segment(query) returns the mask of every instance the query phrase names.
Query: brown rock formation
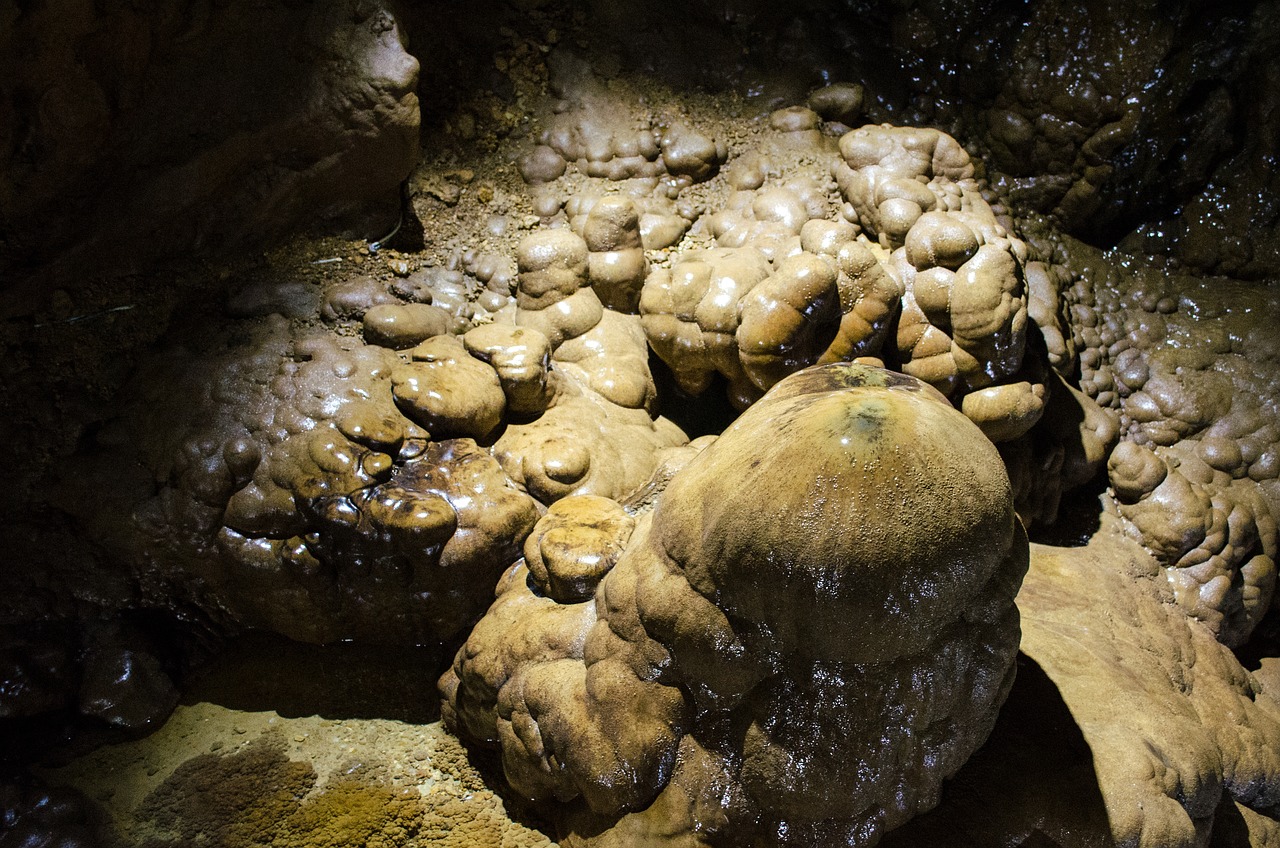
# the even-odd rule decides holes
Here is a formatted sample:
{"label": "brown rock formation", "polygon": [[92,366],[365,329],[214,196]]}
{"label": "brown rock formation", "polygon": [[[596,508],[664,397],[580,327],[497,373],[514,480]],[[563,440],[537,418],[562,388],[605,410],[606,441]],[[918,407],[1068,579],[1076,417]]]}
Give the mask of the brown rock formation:
{"label": "brown rock formation", "polygon": [[[867,843],[936,803],[939,786],[984,740],[1009,686],[1018,630],[1012,598],[1025,565],[1025,543],[997,452],[972,424],[920,381],[869,367],[840,364],[805,371],[784,380],[672,479],[653,507],[634,522],[594,518],[595,507],[543,518],[525,551],[537,559],[518,562],[503,578],[497,599],[441,681],[448,726],[501,749],[506,778],[528,798],[579,802],[569,809],[567,844],[696,844],[701,833],[739,843],[755,839],[768,844]],[[587,600],[579,577],[568,595],[563,587],[582,557],[616,561]],[[548,546],[553,534],[565,535],[575,520],[580,547],[572,557]]]}

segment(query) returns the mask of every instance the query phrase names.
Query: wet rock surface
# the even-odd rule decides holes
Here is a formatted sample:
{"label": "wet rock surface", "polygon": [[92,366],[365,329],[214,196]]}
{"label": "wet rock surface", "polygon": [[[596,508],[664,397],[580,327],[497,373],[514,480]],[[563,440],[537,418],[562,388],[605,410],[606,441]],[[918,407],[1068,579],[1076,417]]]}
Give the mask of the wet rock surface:
{"label": "wet rock surface", "polygon": [[[1041,549],[1018,597],[1024,623],[1022,649],[1055,683],[1094,755],[1094,767],[1116,844],[1149,845],[1202,845],[1225,804],[1261,811],[1274,811],[1280,795],[1280,704],[1203,623],[1188,618],[1169,601],[1169,591],[1148,559],[1119,537],[1105,533],[1083,552]],[[1070,673],[1087,656],[1089,675]]]}
{"label": "wet rock surface", "polygon": [[[604,537],[591,532],[599,520],[586,512],[546,518],[534,532],[536,559],[518,562],[503,578],[498,598],[441,680],[446,726],[477,741],[500,744],[506,777],[518,791],[537,800],[569,802],[566,844],[622,844],[637,829],[699,829],[718,842],[775,844],[870,841],[935,804],[940,786],[986,738],[1008,689],[1018,637],[1014,594],[1026,564],[1026,547],[998,454],[978,430],[924,383],[868,366],[836,364],[802,372],[784,380],[671,479],[651,511]],[[546,559],[548,539],[567,520],[582,537],[581,553],[616,558],[589,598],[563,592],[557,573],[571,568]],[[780,479],[789,468],[800,485],[766,496],[765,480]],[[963,513],[940,510],[962,488],[974,495]],[[716,797],[725,809],[706,819]]]}
{"label": "wet rock surface", "polygon": [[[1047,0],[1012,7],[702,4],[486,5],[444,20],[429,6],[297,5],[185,4],[87,10],[54,22],[46,5],[23,4],[4,20],[0,114],[0,263],[20,270],[3,326],[7,453],[2,468],[20,508],[2,533],[11,566],[0,571],[0,708],[7,745],[3,840],[82,844],[105,822],[159,846],[217,832],[221,844],[415,843],[446,838],[421,773],[330,775],[325,750],[211,730],[234,757],[173,743],[144,803],[99,798],[99,763],[31,777],[46,740],[88,731],[138,735],[158,728],[222,638],[249,630],[445,656],[466,639],[445,718],[464,736],[502,748],[502,762],[433,748],[422,763],[480,763],[488,789],[538,798],[539,827],[573,845],[787,844],[1270,845],[1276,841],[1276,391],[1273,180],[1276,4],[1078,9]],[[922,625],[905,654],[867,617],[929,594],[858,606],[830,574],[788,569],[824,537],[746,508],[718,434],[805,367],[853,361],[919,378],[951,406],[948,422],[906,443],[922,451],[967,427],[1007,477],[1012,508],[1034,537],[1077,547],[1032,546],[1016,681],[1007,604],[983,655]],[[732,506],[757,516],[725,537],[766,539],[756,556],[774,591],[736,582],[731,555],[700,558],[678,536]],[[796,515],[850,502],[813,449],[747,488],[784,502],[794,480],[831,496],[798,498]],[[383,244],[302,238],[256,258],[225,252],[291,231],[302,218],[373,222],[384,237],[400,213],[401,228]],[[448,827],[488,844],[523,844],[482,791],[449,798]],[[672,602],[636,563],[659,548],[696,573]],[[852,753],[873,724],[888,729],[897,765]],[[930,759],[930,731],[914,724],[934,706],[956,723]],[[991,685],[936,685],[942,668],[986,669]],[[763,425],[752,449],[783,457],[791,431]],[[286,799],[236,795],[242,777],[292,787]],[[973,497],[956,492],[920,512],[962,518]],[[826,636],[859,622],[878,638],[837,644]],[[228,786],[207,811],[191,806],[192,787]],[[385,748],[418,730],[367,726]],[[106,813],[56,787],[80,786]],[[835,553],[821,562],[885,566]],[[343,825],[324,810],[361,810]]]}
{"label": "wet rock surface", "polygon": [[1242,645],[1273,603],[1275,579],[1277,495],[1276,354],[1274,336],[1260,330],[1278,318],[1276,301],[1264,291],[1234,281],[1158,273],[1150,269],[1102,262],[1096,253],[1079,245],[1069,264],[1079,269],[1076,281],[1063,295],[1072,318],[1072,341],[1079,354],[1081,389],[1116,416],[1121,441],[1108,459],[1107,472],[1113,498],[1107,504],[1163,565],[1178,601],[1229,645]]}

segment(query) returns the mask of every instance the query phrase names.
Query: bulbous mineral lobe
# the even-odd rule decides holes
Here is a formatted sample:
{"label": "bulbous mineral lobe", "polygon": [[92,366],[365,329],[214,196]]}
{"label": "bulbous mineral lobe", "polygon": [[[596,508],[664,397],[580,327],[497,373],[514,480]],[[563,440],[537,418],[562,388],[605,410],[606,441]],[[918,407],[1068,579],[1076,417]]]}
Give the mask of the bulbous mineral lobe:
{"label": "bulbous mineral lobe", "polygon": [[[547,148],[588,176],[615,180],[659,176],[666,171],[658,141],[649,121],[635,114],[630,104],[622,103],[598,82],[582,60],[562,51],[552,56],[548,66],[551,86],[563,100],[564,108],[550,120],[539,138],[540,146]],[[555,172],[555,167],[546,153],[536,150],[536,158],[521,169],[526,181],[536,182]]]}
{"label": "bulbous mineral lobe", "polygon": [[[276,315],[258,323],[236,322],[204,339],[188,338],[188,349],[167,349],[142,371],[117,420],[108,423],[94,450],[77,459],[79,484],[90,488],[108,483],[119,494],[109,509],[86,509],[88,494],[67,505],[127,567],[144,595],[164,604],[199,602],[218,623],[232,629],[261,626],[307,642],[359,638],[382,643],[446,638],[468,624],[487,602],[488,591],[464,574],[501,573],[538,516],[536,503],[507,479],[497,462],[470,439],[444,440],[439,417],[435,441],[397,409],[392,376],[400,369],[433,364],[424,360],[405,364],[390,350],[322,332],[300,330]],[[496,374],[450,337],[438,337],[447,348],[433,363],[476,366],[490,374],[498,405],[503,397]]]}
{"label": "bulbous mineral lobe", "polygon": [[539,331],[547,337],[553,350],[559,347],[564,341],[581,335],[599,323],[603,310],[600,299],[590,286],[587,274],[587,244],[580,236],[568,230],[540,230],[523,238],[517,250],[518,279],[516,324]]}
{"label": "bulbous mineral lobe", "polygon": [[725,142],[706,133],[682,119],[657,116],[634,108],[600,83],[583,60],[561,50],[549,58],[550,85],[561,99],[561,106],[539,138],[540,144],[521,162],[521,174],[528,183],[546,182],[559,176],[559,170],[546,151],[552,152],[587,176],[615,181],[668,175],[685,183],[703,181],[713,176],[728,155]]}
{"label": "bulbous mineral lobe", "polygon": [[1280,437],[1277,374],[1280,352],[1272,329],[1280,318],[1274,299],[1267,291],[1246,284],[1134,271],[1106,261],[1090,248],[1064,239],[1066,268],[1073,278],[1062,294],[1071,316],[1071,344],[1078,353],[1081,389],[1117,420],[1121,442],[1108,461],[1107,472],[1114,499],[1108,505],[1163,566],[1178,603],[1212,629],[1226,645],[1241,645],[1274,604],[1280,504]]}
{"label": "bulbous mineral lobe", "polygon": [[410,304],[384,304],[372,307],[363,315],[363,329],[366,342],[399,350],[412,347],[432,337],[448,333],[453,323],[452,315],[435,305],[414,303]]}
{"label": "bulbous mineral lobe", "polygon": [[532,579],[541,593],[561,603],[569,603],[586,600],[592,596],[601,578],[612,568],[634,528],[635,521],[616,501],[598,496],[584,495],[562,499],[551,506],[525,541],[524,558]]}
{"label": "bulbous mineral lobe", "polygon": [[[672,247],[681,240],[699,214],[697,209],[687,204],[678,203],[662,191],[646,194],[625,195],[600,194],[590,191],[580,191],[562,202],[571,229],[589,241],[589,250],[602,255],[588,260],[597,263],[635,258],[627,246],[633,239],[629,208],[634,209],[638,217],[638,245],[647,251]],[[609,201],[590,228],[587,223],[594,209],[604,201]],[[628,252],[624,255],[607,256],[616,250]],[[614,248],[608,247],[610,243],[622,246]],[[597,229],[599,222],[607,225]]]}
{"label": "bulbous mineral lobe", "polygon": [[742,302],[739,327],[736,336],[740,360],[747,375],[758,388],[766,390],[786,376],[804,366],[815,363],[826,347],[827,337],[823,332],[837,324],[840,304],[835,267],[817,256],[802,253],[788,258],[780,264],[772,277],[752,290]]}
{"label": "bulbous mineral lobe", "polygon": [[136,732],[145,729],[154,729],[177,703],[179,694],[156,655],[156,647],[140,633],[114,623],[92,623],[84,641],[88,647],[83,658],[78,709],[82,714],[93,716],[111,725]]}
{"label": "bulbous mineral lobe", "polygon": [[1021,382],[985,388],[965,395],[960,409],[994,442],[1010,441],[1027,433],[1040,419],[1044,410],[1046,390],[1044,384]]}
{"label": "bulbous mineral lobe", "polygon": [[646,337],[656,353],[671,367],[681,388],[694,395],[705,390],[714,374],[719,372],[729,380],[734,400],[744,407],[760,393],[749,383],[738,359],[735,335],[739,325],[739,304],[744,296],[771,273],[769,262],[761,252],[753,248],[718,248],[687,253],[670,270],[656,269],[646,281],[639,305]]}
{"label": "bulbous mineral lobe", "polygon": [[502,420],[505,410],[505,395],[499,378],[494,368],[469,354],[462,342],[453,336],[441,335],[424,341],[410,352],[410,362],[399,365],[391,372],[392,394],[397,405],[409,419],[437,438],[468,437],[483,440],[495,430]]}
{"label": "bulbous mineral lobe", "polygon": [[[717,371],[727,379],[732,402],[742,409],[787,374],[813,364],[888,354],[902,371],[920,378],[952,398],[994,441],[1009,442],[1025,436],[1039,421],[1048,392],[1036,367],[1023,367],[1029,312],[1023,272],[1027,247],[1001,224],[982,194],[971,159],[953,138],[936,130],[869,125],[843,135],[836,154],[820,138],[807,143],[807,155],[830,159],[835,186],[801,174],[780,183],[768,183],[769,166],[763,156],[749,153],[736,162],[728,181],[734,189],[723,208],[703,217],[697,225],[715,238],[716,249],[681,251],[670,267],[652,271],[641,294],[640,307],[649,341],[687,393],[700,394]],[[792,137],[806,131],[818,116],[807,108],[774,111],[770,124]],[[836,187],[846,204],[835,215],[828,196]],[[895,350],[882,351],[892,326],[896,326]],[[753,273],[736,270],[758,255]],[[962,398],[973,391],[984,393],[966,403]],[[1046,284],[1043,300],[1053,297]]]}
{"label": "bulbous mineral lobe", "polygon": [[[1008,482],[994,447],[960,419],[943,398],[907,377],[847,363],[806,371],[781,385],[760,404],[761,411],[735,421],[718,443],[674,479],[656,510],[655,525],[665,551],[680,563],[689,583],[732,615],[762,625],[785,650],[816,660],[874,663],[917,653],[939,624],[955,615],[953,604],[987,586],[1020,532],[1009,508]],[[805,491],[793,505],[784,501],[770,510],[778,518],[760,527],[752,506],[769,487],[769,476],[782,470]],[[742,463],[722,444],[729,438],[741,446],[752,444],[749,463]],[[860,635],[856,641],[822,636],[842,623]],[[898,616],[908,616],[918,627],[909,634],[889,625]],[[930,515],[922,528],[904,518],[910,515]],[[940,548],[950,552],[947,565],[936,560]]]}
{"label": "bulbous mineral lobe", "polygon": [[[692,840],[695,832],[737,844],[814,844],[859,838],[865,844],[935,803],[940,785],[983,742],[1010,684],[1019,630],[1013,599],[1026,564],[1026,542],[998,454],[977,428],[928,386],[912,378],[868,366],[839,364],[805,370],[784,380],[674,476],[630,534],[591,516],[620,512],[608,502],[589,501],[553,521],[558,533],[577,533],[576,557],[612,557],[619,539],[626,545],[587,602],[550,591],[545,562],[516,563],[499,587],[499,598],[441,681],[446,720],[466,734],[500,745],[507,778],[529,797],[577,801],[569,816],[589,830],[568,835],[571,844],[617,844],[618,834],[656,833]],[[546,557],[548,535],[526,554]]]}
{"label": "bulbous mineral lobe", "polygon": [[588,275],[593,289],[607,308],[633,314],[637,309],[640,293],[648,268],[642,244],[639,208],[631,199],[615,195],[602,198],[593,205],[584,220],[582,234],[590,252],[588,258]]}
{"label": "bulbous mineral lobe", "polygon": [[[705,217],[703,224],[716,239],[718,245],[731,248],[752,247],[760,251],[772,262],[776,263],[801,249],[799,236],[805,224],[811,220],[823,220],[831,216],[830,185],[805,175],[798,176],[779,184],[756,184],[758,175],[745,170],[729,180],[751,187],[732,193],[723,208]],[[810,147],[810,152],[822,156],[829,155],[825,145],[818,144]]]}
{"label": "bulbous mineral lobe", "polygon": [[[882,126],[862,127],[841,138],[842,163],[836,169],[841,190],[858,224],[886,250],[892,250],[890,269],[905,289],[896,343],[904,372],[925,380],[948,395],[961,394],[1010,380],[1022,366],[1027,318],[1022,268],[1027,248],[1004,229],[981,194],[967,153],[949,136],[934,130]],[[1010,416],[1027,423],[1021,428],[1008,426],[1002,434],[1021,435],[1036,419],[1015,412]]]}
{"label": "bulbous mineral lobe", "polygon": [[550,390],[548,385],[551,350],[548,338],[537,330],[505,324],[492,323],[475,327],[462,338],[470,354],[495,368],[506,400],[506,408],[518,416],[535,416],[545,410],[550,398]]}
{"label": "bulbous mineral lobe", "polygon": [[801,233],[802,241],[808,235],[815,237],[816,245],[804,249],[823,255],[834,255],[839,274],[837,279],[842,315],[836,335],[817,361],[824,364],[880,354],[891,320],[898,315],[904,290],[901,282],[886,270],[865,238],[857,239],[844,229],[853,229],[845,221],[819,227],[812,220]]}
{"label": "bulbous mineral lobe", "polygon": [[864,87],[857,83],[837,82],[815,90],[809,95],[807,103],[810,108],[826,119],[850,126],[854,125],[862,110],[865,94]]}
{"label": "bulbous mineral lobe", "polygon": [[649,412],[657,393],[648,366],[646,342],[637,317],[604,310],[598,323],[585,333],[561,344],[551,356],[545,411],[534,420],[509,422],[493,446],[493,453],[509,477],[545,505],[568,495],[596,495],[619,500],[645,482],[653,472],[659,451],[686,443],[687,437],[673,422]]}

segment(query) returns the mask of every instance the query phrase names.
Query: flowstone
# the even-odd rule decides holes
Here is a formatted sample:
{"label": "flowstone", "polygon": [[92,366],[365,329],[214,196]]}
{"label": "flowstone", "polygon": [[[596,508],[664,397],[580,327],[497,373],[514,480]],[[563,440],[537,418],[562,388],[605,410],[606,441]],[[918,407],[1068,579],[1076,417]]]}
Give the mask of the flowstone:
{"label": "flowstone", "polygon": [[[609,500],[565,499],[535,527],[523,558],[501,580],[496,601],[441,680],[447,726],[477,741],[500,747],[506,778],[527,798],[566,802],[566,845],[746,844],[868,843],[935,804],[942,784],[986,738],[1011,683],[1019,629],[1013,598],[1026,565],[1027,546],[998,453],[974,425],[919,380],[868,366],[836,364],[799,372],[781,382],[671,479],[653,507],[632,518]],[[582,562],[604,562],[604,568],[584,576]]]}
{"label": "flowstone", "polygon": [[[380,644],[441,643],[466,632],[488,603],[492,584],[514,557],[545,507],[569,493],[618,497],[649,479],[663,451],[687,442],[684,432],[653,410],[655,391],[637,318],[602,310],[597,299],[588,320],[552,329],[555,342],[525,318],[538,313],[521,301],[504,314],[466,321],[466,332],[455,336],[445,320],[430,322],[429,336],[408,346],[369,316],[434,299],[430,289],[414,289],[416,303],[404,304],[376,281],[358,278],[329,286],[325,297],[280,305],[274,297],[232,301],[238,315],[222,329],[187,334],[148,362],[125,395],[121,411],[68,467],[61,493],[64,504],[124,567],[114,580],[79,589],[109,604],[194,604],[228,632],[259,627],[313,644],[348,639]],[[565,279],[585,286],[585,249],[576,235],[562,230],[549,234],[577,241],[582,266]],[[528,291],[536,274],[521,253],[520,291]],[[93,495],[100,489],[118,493],[106,506]]]}

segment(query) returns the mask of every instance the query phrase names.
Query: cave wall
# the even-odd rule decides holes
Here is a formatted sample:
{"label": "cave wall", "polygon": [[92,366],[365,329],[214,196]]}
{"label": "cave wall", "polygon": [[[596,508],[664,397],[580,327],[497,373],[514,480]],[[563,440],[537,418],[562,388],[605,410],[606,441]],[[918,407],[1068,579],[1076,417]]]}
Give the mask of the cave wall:
{"label": "cave wall", "polygon": [[1137,4],[862,2],[588,4],[578,8],[543,2],[456,4],[421,3],[392,6],[361,0],[312,4],[260,0],[66,3],[6,1],[0,14],[0,264],[10,279],[51,267],[65,274],[137,271],[164,259],[267,245],[300,227],[320,225],[375,239],[396,221],[398,187],[416,160],[421,99],[428,121],[510,95],[510,82],[484,58],[503,35],[538,25],[583,26],[596,44],[611,44],[619,62],[678,83],[741,87],[762,109],[837,78],[864,78],[883,117],[956,131],[985,148],[995,184],[1023,207],[1054,216],[1072,235],[1171,256],[1198,270],[1258,278],[1277,268],[1274,159],[1280,132],[1274,101],[1280,14],[1275,3],[1148,2]]}
{"label": "cave wall", "polygon": [[0,18],[0,260],[8,276],[134,273],[180,257],[261,246],[315,223],[373,238],[394,226],[399,210],[398,188],[418,154],[418,61],[405,50],[405,34],[390,10],[372,2],[170,2],[152,3],[6,3]]}

